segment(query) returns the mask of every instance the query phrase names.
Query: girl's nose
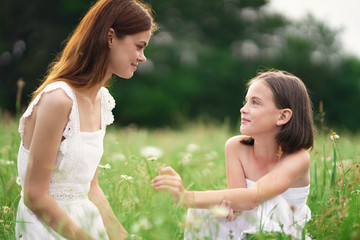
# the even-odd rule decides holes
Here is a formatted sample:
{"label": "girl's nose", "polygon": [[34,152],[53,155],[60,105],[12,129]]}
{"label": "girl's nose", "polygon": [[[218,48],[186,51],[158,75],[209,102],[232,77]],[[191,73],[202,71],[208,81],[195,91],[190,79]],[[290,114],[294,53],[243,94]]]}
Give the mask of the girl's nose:
{"label": "girl's nose", "polygon": [[243,104],[245,105],[241,108],[240,109],[240,113],[244,113],[247,112],[246,104]]}

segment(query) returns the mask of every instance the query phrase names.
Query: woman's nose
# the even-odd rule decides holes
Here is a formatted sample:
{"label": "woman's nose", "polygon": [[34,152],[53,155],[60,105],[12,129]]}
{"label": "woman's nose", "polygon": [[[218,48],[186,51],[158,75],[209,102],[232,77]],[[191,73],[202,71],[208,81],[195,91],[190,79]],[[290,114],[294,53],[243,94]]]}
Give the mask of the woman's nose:
{"label": "woman's nose", "polygon": [[146,62],[146,58],[143,52],[141,52],[138,58],[138,62]]}

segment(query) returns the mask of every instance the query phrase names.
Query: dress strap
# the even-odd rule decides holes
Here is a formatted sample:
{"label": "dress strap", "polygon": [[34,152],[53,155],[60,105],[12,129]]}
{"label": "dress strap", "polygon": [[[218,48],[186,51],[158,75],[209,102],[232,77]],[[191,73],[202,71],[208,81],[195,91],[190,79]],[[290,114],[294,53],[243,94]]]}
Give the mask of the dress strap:
{"label": "dress strap", "polygon": [[64,132],[64,137],[68,137],[77,129],[72,125],[78,125],[80,124],[76,124],[76,120],[78,117],[77,111],[78,112],[75,94],[73,90],[69,85],[62,81],[57,81],[46,86],[36,97],[30,104],[20,119],[19,123],[19,127],[18,130],[21,135],[22,138],[23,136],[25,120],[25,119],[31,115],[35,106],[37,105],[43,94],[44,93],[50,92],[55,90],[61,88],[73,102],[73,104],[71,112],[69,117],[69,121]]}
{"label": "dress strap", "polygon": [[113,123],[114,119],[114,117],[112,111],[115,106],[115,101],[111,94],[109,92],[107,88],[103,87],[101,89],[101,116],[102,128],[106,127],[106,125],[109,125]]}

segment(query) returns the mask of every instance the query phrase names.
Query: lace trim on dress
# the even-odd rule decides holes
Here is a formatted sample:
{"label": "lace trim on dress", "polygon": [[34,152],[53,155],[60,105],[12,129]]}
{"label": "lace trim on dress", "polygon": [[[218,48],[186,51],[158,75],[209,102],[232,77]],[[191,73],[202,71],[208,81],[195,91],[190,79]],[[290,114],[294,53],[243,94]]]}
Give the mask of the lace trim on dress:
{"label": "lace trim on dress", "polygon": [[49,188],[49,193],[52,198],[57,201],[65,201],[82,200],[87,199],[90,186],[90,184],[73,184],[70,183],[66,184],[52,184]]}
{"label": "lace trim on dress", "polygon": [[115,106],[115,101],[114,99],[109,92],[107,88],[102,87],[101,89],[102,99],[101,97],[102,113],[102,118],[103,126],[109,125],[113,123],[114,119],[114,117],[112,111]]}

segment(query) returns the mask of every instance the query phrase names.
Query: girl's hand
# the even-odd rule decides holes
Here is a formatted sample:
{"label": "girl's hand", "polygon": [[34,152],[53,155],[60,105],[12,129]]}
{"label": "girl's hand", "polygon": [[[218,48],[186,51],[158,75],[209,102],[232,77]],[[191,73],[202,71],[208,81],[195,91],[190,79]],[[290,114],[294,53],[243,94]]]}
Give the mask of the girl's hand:
{"label": "girl's hand", "polygon": [[224,207],[224,208],[228,209],[229,213],[228,214],[225,218],[229,221],[232,221],[235,217],[235,213],[233,209],[231,207],[231,201],[223,200],[220,206],[220,207]]}
{"label": "girl's hand", "polygon": [[180,176],[175,170],[170,167],[165,167],[160,170],[159,175],[152,180],[152,187],[153,187],[157,190],[165,190],[169,191],[172,198],[175,204],[178,204],[182,197],[184,196],[185,192],[183,185],[182,180]]}

